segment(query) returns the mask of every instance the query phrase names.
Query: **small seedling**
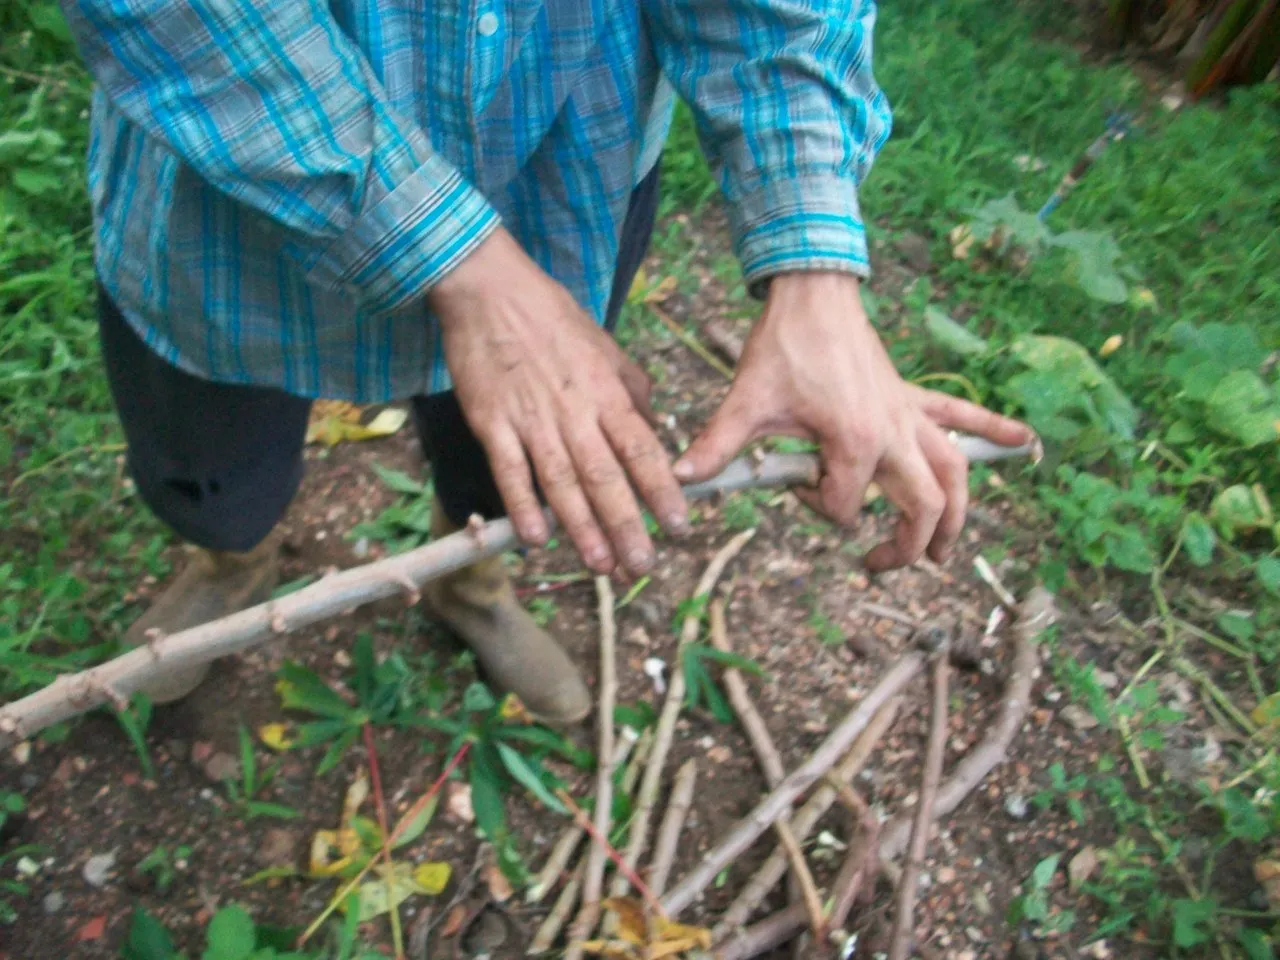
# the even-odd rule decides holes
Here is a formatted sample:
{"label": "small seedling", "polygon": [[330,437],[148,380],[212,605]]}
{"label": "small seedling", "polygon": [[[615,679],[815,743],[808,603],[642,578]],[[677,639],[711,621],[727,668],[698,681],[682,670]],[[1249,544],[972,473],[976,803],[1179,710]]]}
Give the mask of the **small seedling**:
{"label": "small seedling", "polygon": [[299,815],[297,810],[287,806],[258,799],[258,795],[274,780],[279,770],[279,763],[273,763],[259,773],[252,738],[247,729],[242,724],[239,728],[240,765],[240,779],[232,778],[224,779],[224,786],[233,809],[242,817],[250,820],[260,817],[271,817],[281,819],[293,819]]}

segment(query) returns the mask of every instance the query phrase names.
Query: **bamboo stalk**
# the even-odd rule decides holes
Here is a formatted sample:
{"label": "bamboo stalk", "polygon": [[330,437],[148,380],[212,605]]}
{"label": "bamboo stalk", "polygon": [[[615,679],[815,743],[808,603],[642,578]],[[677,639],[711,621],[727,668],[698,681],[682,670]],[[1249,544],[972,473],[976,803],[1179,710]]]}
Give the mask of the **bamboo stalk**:
{"label": "bamboo stalk", "polygon": [[[727,666],[722,672],[722,679],[729,700],[752,746],[769,788],[776,788],[786,776],[780,755],[764,722],[751,697],[740,671]],[[785,852],[793,874],[794,886],[792,900],[800,900],[806,907],[814,937],[821,940],[825,926],[821,897],[800,845],[787,820],[781,819],[773,825],[781,846]],[[710,608],[710,637],[712,646],[725,652],[732,652],[732,646],[729,640],[723,601],[716,601]]]}
{"label": "bamboo stalk", "polygon": [[[616,624],[614,614],[614,595],[608,576],[596,577],[600,624],[600,683],[598,717],[598,756],[601,760],[598,771],[594,813],[594,834],[608,839],[610,829],[613,793],[612,768],[605,758],[612,758],[614,751],[614,711],[617,687],[616,668]],[[582,904],[570,930],[570,945],[565,956],[567,960],[581,960],[583,953],[581,942],[590,936],[600,916],[606,853],[603,844],[594,844],[588,856],[582,886]]]}
{"label": "bamboo stalk", "polygon": [[795,800],[835,764],[883,705],[899,693],[924,666],[924,655],[916,650],[903,655],[861,702],[841,722],[806,761],[787,777],[744,818],[736,824],[715,848],[708,852],[698,866],[664,897],[662,903],[669,914],[675,916],[701,894],[718,873],[754,843],[759,836],[790,809]]}
{"label": "bamboo stalk", "polygon": [[942,772],[948,723],[949,666],[946,651],[936,654],[931,666],[932,696],[929,734],[917,809],[910,836],[908,856],[899,886],[892,936],[889,951],[889,960],[906,960],[912,946],[914,931],[914,909],[920,872],[933,819],[933,809]]}

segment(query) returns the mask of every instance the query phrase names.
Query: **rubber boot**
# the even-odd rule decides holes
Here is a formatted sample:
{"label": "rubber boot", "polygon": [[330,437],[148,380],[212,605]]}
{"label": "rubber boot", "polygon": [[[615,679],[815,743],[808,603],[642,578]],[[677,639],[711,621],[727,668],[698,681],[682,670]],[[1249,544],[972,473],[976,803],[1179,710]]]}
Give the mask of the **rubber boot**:
{"label": "rubber boot", "polygon": [[[124,643],[130,647],[145,644],[152,630],[169,635],[234,613],[267,600],[277,584],[279,571],[279,538],[273,534],[248,553],[215,552],[197,548],[186,566],[146,612],[125,634]],[[209,663],[162,675],[145,688],[154,703],[169,703],[187,696],[204,680],[210,668]]]}
{"label": "rubber boot", "polygon": [[[426,584],[425,594],[436,615],[447,624],[474,653],[490,683],[504,693],[514,693],[534,717],[544,723],[562,727],[578,723],[590,713],[593,701],[581,675],[560,645],[534,621],[518,600],[506,574],[501,556],[494,557]],[[433,508],[432,535],[437,538],[457,531],[437,504]]]}

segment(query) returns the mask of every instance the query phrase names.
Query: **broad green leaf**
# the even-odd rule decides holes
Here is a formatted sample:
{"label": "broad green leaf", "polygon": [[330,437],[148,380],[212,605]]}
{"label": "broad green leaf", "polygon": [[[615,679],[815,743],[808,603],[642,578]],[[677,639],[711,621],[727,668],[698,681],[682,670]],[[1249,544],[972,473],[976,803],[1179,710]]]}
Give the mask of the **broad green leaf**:
{"label": "broad green leaf", "polygon": [[926,330],[932,339],[942,348],[952,353],[962,356],[976,356],[986,353],[990,347],[987,341],[975,334],[940,310],[934,307],[927,307],[924,314]]}
{"label": "broad green leaf", "polygon": [[471,712],[482,712],[492,709],[497,702],[487,686],[477,681],[469,685],[464,693],[462,705],[464,710]]}
{"label": "broad green leaf", "polygon": [[1217,382],[1206,400],[1206,412],[1209,425],[1219,432],[1238,441],[1247,448],[1275,442],[1280,437],[1280,408],[1259,376],[1251,371],[1237,370],[1227,374]]}
{"label": "broad green leaf", "polygon": [[1034,251],[1051,239],[1051,231],[1035,214],[1021,209],[1012,193],[989,202],[973,211],[973,218],[970,228],[977,240],[987,240],[998,228],[1003,227],[1015,242]]}
{"label": "broad green leaf", "polygon": [[518,752],[504,743],[498,742],[495,745],[504,765],[512,777],[532,793],[548,808],[561,814],[568,815],[568,811],[560,800],[556,798]]}
{"label": "broad green leaf", "polygon": [[128,938],[122,949],[122,957],[126,960],[173,960],[177,957],[169,934],[156,918],[141,907],[135,907],[131,918]]}
{"label": "broad green leaf", "polygon": [[656,721],[656,713],[653,707],[645,701],[638,701],[635,705],[621,704],[615,705],[614,720],[616,726],[627,726],[640,733]]}
{"label": "broad green leaf", "polygon": [[1128,298],[1128,287],[1116,269],[1115,262],[1119,259],[1120,251],[1113,238],[1108,234],[1097,231],[1069,231],[1053,236],[1049,242],[1052,246],[1067,250],[1074,255],[1074,259],[1077,285],[1090,297],[1105,303],[1118,304],[1125,303]]}
{"label": "broad green leaf", "polygon": [[245,909],[237,905],[232,905],[219,910],[210,921],[206,934],[207,945],[202,960],[245,960],[255,951],[256,939],[253,921]]}
{"label": "broad green leaf", "polygon": [[297,709],[334,718],[350,718],[357,715],[357,711],[312,671],[296,663],[287,662],[279,669],[276,687],[286,708]]}
{"label": "broad green leaf", "polygon": [[1054,854],[1039,861],[1033,869],[1030,880],[1031,888],[1035,890],[1044,890],[1049,886],[1057,870],[1062,854]]}
{"label": "broad green leaf", "polygon": [[65,178],[58,174],[48,170],[32,168],[18,168],[10,173],[13,185],[23,192],[33,196],[43,196],[64,188]]}
{"label": "broad green leaf", "polygon": [[1264,490],[1258,486],[1251,487],[1243,484],[1236,484],[1223,490],[1215,497],[1210,509],[1210,517],[1227,540],[1232,540],[1238,534],[1271,527],[1273,515],[1270,503]]}
{"label": "broad green leaf", "polygon": [[1256,928],[1241,928],[1236,935],[1237,940],[1245,950],[1247,960],[1274,960],[1272,940],[1265,932]]}
{"label": "broad green leaf", "polygon": [[1216,916],[1217,908],[1216,904],[1209,900],[1193,900],[1184,898],[1174,900],[1171,906],[1173,921],[1173,941],[1175,946],[1185,949],[1207,942],[1211,936],[1211,931],[1207,927]]}
{"label": "broad green leaf", "polygon": [[1224,819],[1224,828],[1230,837],[1258,844],[1270,834],[1270,825],[1267,817],[1258,808],[1250,797],[1242,791],[1234,787],[1223,791],[1218,799]]}
{"label": "broad green leaf", "polygon": [[309,747],[328,741],[351,728],[352,724],[347,720],[323,720],[301,724],[297,729],[297,734],[292,745],[298,747]]}
{"label": "broad green leaf", "polygon": [[[359,922],[364,923],[397,907],[411,896],[423,892],[415,880],[413,867],[409,863],[393,862],[389,872],[386,863],[380,863],[374,867],[370,878],[361,883],[358,889],[358,899],[357,906]],[[339,909],[349,909],[349,900]]]}
{"label": "broad green leaf", "polygon": [[385,467],[375,462],[372,466],[374,471],[386,487],[397,493],[412,496],[417,496],[426,492],[427,488],[423,482],[414,479],[401,471]]}
{"label": "broad green leaf", "polygon": [[405,828],[393,844],[393,848],[399,848],[411,843],[419,837],[430,823],[438,807],[439,801],[439,794],[437,793],[425,804],[421,812]]}
{"label": "broad green leaf", "polygon": [[[1081,392],[1091,401],[1103,423],[1112,431],[1127,439],[1134,437],[1139,413],[1128,398],[1081,344],[1067,338],[1039,335],[1028,335],[1019,338],[1011,346],[1012,354],[1028,367],[1040,373],[1052,375],[1052,379],[1045,384],[1058,392],[1069,391]],[[1058,410],[1069,408],[1062,398],[1057,398]]]}
{"label": "broad green leaf", "polygon": [[1215,531],[1207,519],[1201,513],[1193,511],[1185,517],[1182,529],[1183,546],[1190,561],[1198,567],[1204,567],[1211,561],[1216,545],[1217,539]]}
{"label": "broad green leaf", "polygon": [[322,759],[316,770],[316,775],[324,775],[336,767],[348,749],[353,745],[360,733],[360,728],[351,726],[334,741]]}
{"label": "broad green leaf", "polygon": [[1280,596],[1280,558],[1269,556],[1258,559],[1255,570],[1258,579],[1262,586],[1271,594]]}
{"label": "broad green leaf", "polygon": [[1155,558],[1150,546],[1140,530],[1130,525],[1124,525],[1115,528],[1103,537],[1108,559],[1118,568],[1136,573],[1146,573],[1151,571],[1155,564]]}
{"label": "broad green leaf", "polygon": [[555,753],[582,769],[593,769],[595,765],[595,757],[590,751],[579,748],[562,735],[543,727],[533,726],[508,726],[499,727],[495,733],[496,738],[506,741],[515,741]]}

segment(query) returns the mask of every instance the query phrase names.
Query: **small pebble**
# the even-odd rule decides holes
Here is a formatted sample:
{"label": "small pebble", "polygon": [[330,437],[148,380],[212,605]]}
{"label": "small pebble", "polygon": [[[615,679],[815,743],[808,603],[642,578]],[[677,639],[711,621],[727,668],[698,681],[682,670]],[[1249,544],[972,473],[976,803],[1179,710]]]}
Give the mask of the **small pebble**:
{"label": "small pebble", "polygon": [[43,898],[42,905],[45,913],[50,914],[56,913],[62,909],[65,904],[65,897],[60,891],[52,891]]}
{"label": "small pebble", "polygon": [[1025,798],[1019,794],[1011,794],[1006,797],[1004,805],[1006,811],[1010,817],[1019,820],[1025,819],[1029,813],[1029,805]]}
{"label": "small pebble", "polygon": [[22,765],[28,763],[30,759],[32,751],[31,742],[24,740],[12,748],[11,755],[16,763]]}
{"label": "small pebble", "polygon": [[353,546],[352,551],[353,555],[358,559],[364,559],[368,556],[370,548],[370,542],[368,536],[363,536],[358,538]]}
{"label": "small pebble", "polygon": [[32,877],[39,872],[40,866],[36,861],[29,857],[23,856],[17,861],[16,870],[19,876],[26,878]]}
{"label": "small pebble", "polygon": [[114,850],[105,853],[93,856],[88,859],[82,871],[83,878],[89,885],[98,888],[104,886],[116,863],[116,854]]}
{"label": "small pebble", "polygon": [[1059,717],[1066,723],[1074,729],[1081,732],[1091,730],[1099,726],[1098,721],[1090,711],[1078,704],[1070,704],[1059,710]]}

